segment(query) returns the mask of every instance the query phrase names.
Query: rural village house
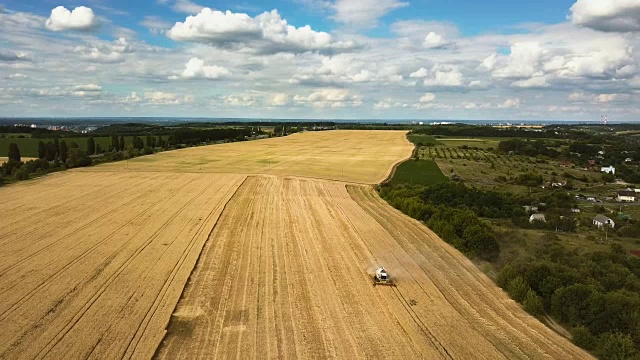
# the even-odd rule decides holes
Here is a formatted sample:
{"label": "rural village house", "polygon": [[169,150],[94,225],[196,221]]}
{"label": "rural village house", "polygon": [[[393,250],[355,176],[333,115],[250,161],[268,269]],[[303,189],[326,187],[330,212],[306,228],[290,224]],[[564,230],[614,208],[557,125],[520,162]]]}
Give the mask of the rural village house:
{"label": "rural village house", "polygon": [[546,222],[546,218],[544,214],[532,214],[529,219],[530,223],[534,223],[535,221]]}
{"label": "rural village house", "polygon": [[635,202],[637,198],[637,193],[634,191],[624,190],[626,191],[618,191],[616,201],[619,202]]}
{"label": "rural village house", "polygon": [[615,175],[616,171],[615,167],[611,166],[607,167],[603,167],[601,168],[601,172],[609,174]]}
{"label": "rural village house", "polygon": [[610,228],[615,228],[615,222],[611,219],[603,215],[599,214],[593,220],[593,224],[597,226],[598,228],[602,228],[606,225],[612,227]]}

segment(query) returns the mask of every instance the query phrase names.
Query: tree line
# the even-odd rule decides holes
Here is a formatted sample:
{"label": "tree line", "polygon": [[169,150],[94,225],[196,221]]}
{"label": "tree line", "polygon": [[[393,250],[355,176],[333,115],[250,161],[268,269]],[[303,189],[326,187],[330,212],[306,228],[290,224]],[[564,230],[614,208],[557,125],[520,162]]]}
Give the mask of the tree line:
{"label": "tree line", "polygon": [[569,327],[575,344],[592,352],[602,359],[627,359],[637,355],[640,348],[640,259],[627,256],[624,249],[618,244],[613,244],[608,252],[585,252],[578,249],[569,251],[554,235],[549,235],[543,244],[535,249],[535,253],[531,259],[504,266],[498,275],[497,282],[504,289],[529,312],[535,316],[540,316],[544,313],[549,313],[559,322]]}
{"label": "tree line", "polygon": [[38,148],[38,159],[25,162],[22,161],[20,149],[16,143],[10,143],[8,151],[8,161],[4,162],[1,167],[0,178],[0,184],[4,183],[6,179],[13,177],[13,179],[20,181],[29,179],[32,175],[39,176],[49,173],[70,168],[90,166],[92,162],[90,157],[75,142],[71,142],[68,146],[65,140],[59,141],[55,139],[46,143],[40,140]]}
{"label": "tree line", "polygon": [[[8,161],[1,164],[0,185],[9,179],[20,180],[25,180],[33,176],[38,176],[55,171],[114,161],[118,161],[151,154],[155,152],[222,141],[243,141],[255,135],[266,134],[258,127],[245,127],[240,129],[228,128],[202,129],[179,128],[170,132],[166,137],[147,134],[142,136],[134,135],[131,143],[127,146],[124,134],[110,134],[110,146],[102,146],[96,142],[93,136],[87,137],[85,149],[81,148],[75,141],[55,138],[48,141],[42,140],[38,142],[38,159],[25,162],[22,161],[20,151],[16,143],[10,143],[8,151]],[[298,130],[288,128],[282,133],[287,134]]]}
{"label": "tree line", "polygon": [[[480,220],[476,212],[459,201],[457,196],[452,198],[447,196],[448,191],[454,191],[464,185],[449,183],[445,183],[429,187],[415,186],[403,184],[399,185],[390,183],[381,186],[379,190],[380,196],[393,206],[408,215],[423,222],[444,240],[471,258],[477,257],[487,261],[495,261],[499,256],[500,248],[493,231],[490,227]],[[496,207],[488,203],[482,210],[494,214],[504,211],[511,212],[501,207]]]}
{"label": "tree line", "polygon": [[581,131],[567,128],[557,127],[547,127],[538,131],[532,131],[528,129],[512,128],[502,128],[491,126],[468,125],[460,124],[450,124],[446,125],[438,125],[415,128],[411,133],[439,136],[464,137],[498,137],[521,138],[535,138],[539,139],[543,138],[564,139],[590,139],[591,135]]}

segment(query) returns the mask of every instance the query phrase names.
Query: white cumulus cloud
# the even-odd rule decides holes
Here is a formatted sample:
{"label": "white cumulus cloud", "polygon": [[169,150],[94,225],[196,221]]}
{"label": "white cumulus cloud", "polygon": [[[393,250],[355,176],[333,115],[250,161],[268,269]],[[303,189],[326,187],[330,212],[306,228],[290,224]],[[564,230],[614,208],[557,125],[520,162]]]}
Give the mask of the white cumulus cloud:
{"label": "white cumulus cloud", "polygon": [[427,77],[429,73],[428,69],[421,67],[420,69],[414,72],[409,75],[410,78],[425,78]]}
{"label": "white cumulus cloud", "polygon": [[[193,100],[192,96],[188,95],[183,97],[176,95],[178,94],[159,91],[146,91],[144,94],[144,99],[151,104],[158,105],[179,105],[187,103],[191,103]],[[132,96],[136,94],[133,92]]]}
{"label": "white cumulus cloud", "polygon": [[207,79],[220,79],[228,77],[231,73],[227,68],[219,66],[213,65],[205,66],[205,61],[196,57],[195,57],[185,64],[185,68],[183,72],[178,76],[173,76],[169,79],[175,79],[179,78],[190,79],[202,78]]}
{"label": "white cumulus cloud", "polygon": [[498,106],[498,107],[504,109],[509,109],[516,108],[520,107],[521,103],[521,99],[519,98],[510,98],[506,100],[504,100],[506,101]]}
{"label": "white cumulus cloud", "polygon": [[434,101],[436,97],[435,94],[431,93],[425,93],[420,99],[420,103],[428,103]]}
{"label": "white cumulus cloud", "polygon": [[275,106],[284,106],[288,104],[289,102],[289,95],[285,93],[275,93],[277,94],[272,94],[270,98],[270,105]]}
{"label": "white cumulus cloud", "polygon": [[[503,67],[497,68],[492,75],[499,78],[528,78],[534,75],[539,69],[542,58],[545,52],[539,43],[535,42],[520,42],[512,45],[511,52]],[[490,65],[492,61],[490,60],[488,65]]]}
{"label": "white cumulus cloud", "polygon": [[71,11],[61,5],[52,10],[49,18],[47,19],[45,24],[48,29],[52,31],[75,30],[89,30],[94,28],[99,25],[99,21],[91,8],[80,6]]}
{"label": "white cumulus cloud", "polygon": [[241,95],[228,95],[223,97],[223,101],[226,105],[235,106],[247,107],[256,105],[259,102],[255,96],[247,94]]}
{"label": "white cumulus cloud", "polygon": [[313,30],[308,26],[297,28],[288,24],[286,20],[281,18],[277,10],[266,12],[254,17],[242,13],[224,12],[204,8],[199,14],[187,17],[185,21],[176,23],[167,34],[171,39],[178,41],[200,42],[223,48],[231,47],[265,53],[317,51],[331,49],[350,48],[353,44],[334,42],[330,34]]}
{"label": "white cumulus cloud", "polygon": [[428,87],[458,87],[463,85],[464,76],[460,70],[455,66],[447,65],[435,65],[430,72],[430,75],[424,81],[424,85]]}
{"label": "white cumulus cloud", "polygon": [[307,96],[297,95],[294,97],[294,101],[300,104],[305,104],[319,108],[342,108],[348,106],[356,107],[362,105],[362,98],[358,95],[352,95],[348,90],[344,89],[326,88],[314,92]]}
{"label": "white cumulus cloud", "polygon": [[435,49],[444,48],[451,44],[451,43],[445,40],[443,36],[434,32],[429,32],[426,36],[423,42],[423,47],[430,49]]}
{"label": "white cumulus cloud", "polygon": [[640,0],[577,0],[570,9],[570,19],[574,24],[591,28],[596,30],[612,32],[619,32],[640,31]]}
{"label": "white cumulus cloud", "polygon": [[130,44],[126,38],[120,38],[108,44],[101,43],[96,45],[82,46],[75,47],[75,52],[80,53],[82,57],[86,60],[93,62],[109,64],[121,62],[125,60],[125,54],[129,54],[135,52],[135,48]]}

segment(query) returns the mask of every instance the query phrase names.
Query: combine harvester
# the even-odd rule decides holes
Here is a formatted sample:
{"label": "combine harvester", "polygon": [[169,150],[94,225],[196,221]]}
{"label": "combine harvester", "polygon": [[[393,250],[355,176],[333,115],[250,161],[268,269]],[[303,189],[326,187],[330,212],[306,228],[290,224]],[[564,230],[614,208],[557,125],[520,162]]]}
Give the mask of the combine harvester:
{"label": "combine harvester", "polygon": [[378,285],[396,287],[396,285],[387,272],[383,267],[379,267],[381,268],[376,269],[375,274],[373,277],[373,285],[374,287]]}

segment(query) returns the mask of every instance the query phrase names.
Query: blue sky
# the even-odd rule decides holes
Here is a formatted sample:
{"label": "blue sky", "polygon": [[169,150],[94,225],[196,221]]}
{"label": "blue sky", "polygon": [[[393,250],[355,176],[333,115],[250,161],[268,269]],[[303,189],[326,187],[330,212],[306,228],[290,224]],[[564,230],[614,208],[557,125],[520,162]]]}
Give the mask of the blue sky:
{"label": "blue sky", "polygon": [[0,0],[0,116],[167,116],[400,119],[545,119],[598,120],[603,112],[617,120],[638,120],[640,75],[637,51],[640,40],[640,1],[590,0],[491,1],[399,0],[286,0],[272,1],[112,0],[34,1]]}

